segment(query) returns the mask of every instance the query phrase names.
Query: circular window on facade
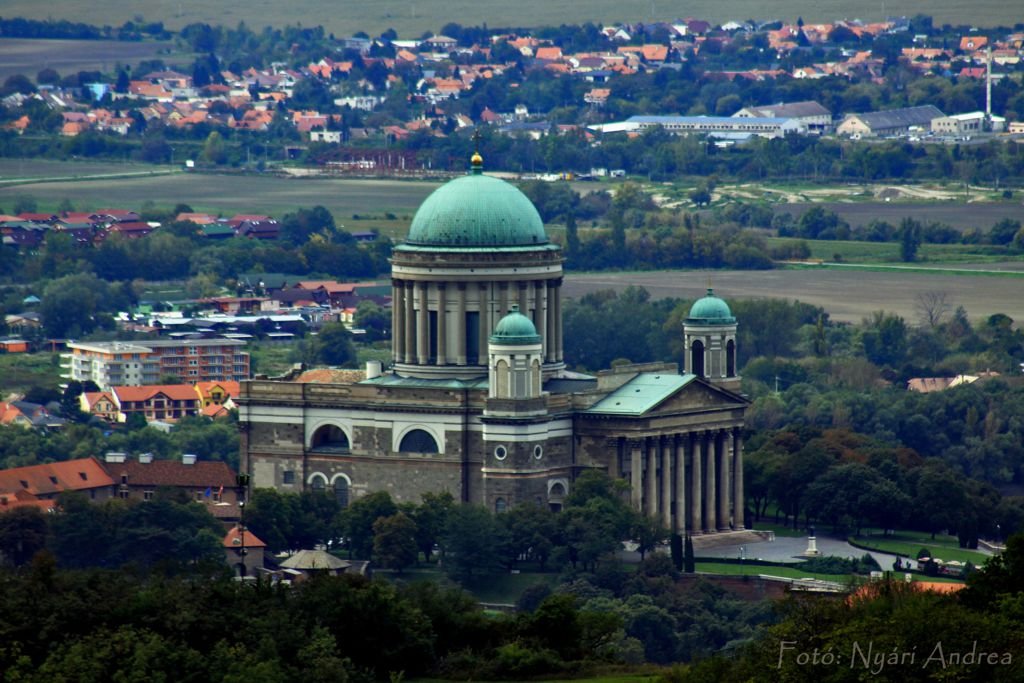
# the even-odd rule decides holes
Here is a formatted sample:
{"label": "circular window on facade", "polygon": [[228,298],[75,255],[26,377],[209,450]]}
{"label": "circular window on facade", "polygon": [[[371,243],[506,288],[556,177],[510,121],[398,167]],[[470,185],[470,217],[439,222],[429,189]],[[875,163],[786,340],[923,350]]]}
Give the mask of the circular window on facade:
{"label": "circular window on facade", "polygon": [[499,460],[504,460],[508,454],[507,450],[505,446],[496,446],[494,453],[495,458]]}
{"label": "circular window on facade", "polygon": [[540,445],[536,445],[533,450],[534,458],[540,460],[543,456],[543,447]]}

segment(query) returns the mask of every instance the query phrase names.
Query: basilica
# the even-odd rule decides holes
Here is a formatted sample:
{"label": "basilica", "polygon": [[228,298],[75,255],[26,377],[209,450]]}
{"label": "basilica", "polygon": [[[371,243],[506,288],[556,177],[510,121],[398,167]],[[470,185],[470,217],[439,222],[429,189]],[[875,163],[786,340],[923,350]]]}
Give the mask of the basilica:
{"label": "basilica", "polygon": [[418,502],[423,493],[447,491],[463,502],[481,504],[498,513],[525,502],[559,509],[580,473],[593,468],[628,482],[632,504],[673,531],[699,534],[744,529],[742,446],[741,432],[747,401],[740,393],[736,364],[736,322],[727,303],[710,291],[694,304],[679,333],[684,339],[683,371],[675,364],[632,365],[586,374],[569,370],[563,355],[562,299],[563,259],[560,248],[549,240],[536,207],[513,185],[483,173],[481,157],[474,155],[469,173],[438,188],[417,210],[405,241],[395,247],[392,258],[392,365],[369,363],[364,377],[352,381],[322,382],[252,380],[243,383],[239,400],[243,465],[254,487],[271,487],[282,491],[327,490],[343,504],[370,492],[388,491],[395,500]]}

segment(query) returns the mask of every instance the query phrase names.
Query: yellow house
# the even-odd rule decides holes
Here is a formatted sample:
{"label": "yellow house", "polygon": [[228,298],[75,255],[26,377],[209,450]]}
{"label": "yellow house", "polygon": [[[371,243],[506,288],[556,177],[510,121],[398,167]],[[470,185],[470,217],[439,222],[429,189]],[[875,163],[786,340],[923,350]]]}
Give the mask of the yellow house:
{"label": "yellow house", "polygon": [[194,386],[200,400],[200,407],[205,408],[211,405],[223,405],[231,399],[236,398],[239,394],[239,382],[235,381],[212,382],[198,382]]}

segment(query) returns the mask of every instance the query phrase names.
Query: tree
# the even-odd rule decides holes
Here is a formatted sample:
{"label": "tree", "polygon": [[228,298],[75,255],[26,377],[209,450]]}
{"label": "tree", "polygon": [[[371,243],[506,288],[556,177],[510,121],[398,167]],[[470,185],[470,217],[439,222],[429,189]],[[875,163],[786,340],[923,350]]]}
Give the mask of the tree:
{"label": "tree", "polygon": [[435,547],[441,540],[447,527],[448,518],[455,504],[453,495],[447,491],[440,493],[430,492],[423,494],[421,504],[415,508],[412,514],[417,527],[416,536],[419,549],[424,555],[424,559],[429,563]]}
{"label": "tree", "polygon": [[213,131],[206,138],[201,156],[202,160],[212,164],[221,165],[227,163],[227,153],[225,144],[222,137],[219,132]]}
{"label": "tree", "polygon": [[401,573],[403,569],[415,564],[417,558],[416,523],[403,512],[399,512],[394,515],[377,519],[372,526],[373,534],[373,555],[376,562],[385,568],[394,569]]}
{"label": "tree", "polygon": [[689,574],[695,574],[695,557],[692,539],[688,533],[685,538],[684,563],[684,571]]}
{"label": "tree", "polygon": [[947,291],[929,290],[918,294],[915,298],[915,307],[922,325],[926,325],[929,329],[935,329],[941,324],[948,313],[953,309]]}
{"label": "tree", "polygon": [[630,533],[637,544],[637,550],[640,554],[642,561],[645,557],[647,552],[657,547],[667,536],[667,532],[658,518],[638,512],[634,512]]}
{"label": "tree", "polygon": [[360,498],[354,502],[340,514],[340,525],[347,539],[350,557],[364,558],[369,559],[372,555],[374,544],[374,523],[379,519],[395,515],[398,511],[397,506],[386,491],[378,491]]}
{"label": "tree", "polygon": [[921,224],[910,217],[902,219],[900,231],[901,253],[901,260],[905,262],[911,262],[915,261],[917,257],[917,253],[921,240]]}
{"label": "tree", "polygon": [[44,549],[46,545],[47,529],[46,519],[41,511],[34,507],[18,507],[11,510],[0,512],[0,556],[15,566],[22,566],[29,562],[36,553]]}
{"label": "tree", "polygon": [[452,509],[443,540],[445,567],[450,576],[463,583],[471,583],[477,579],[500,571],[499,552],[499,529],[492,514],[484,507],[477,505],[459,505]]}
{"label": "tree", "polygon": [[372,342],[389,339],[391,335],[392,318],[389,312],[382,307],[370,300],[364,300],[359,303],[354,318],[354,324],[357,328],[365,330],[365,338],[367,342]]}
{"label": "tree", "polygon": [[332,366],[343,366],[353,364],[356,359],[356,354],[349,331],[341,322],[325,324],[318,333],[318,338],[321,345],[320,357],[323,362]]}

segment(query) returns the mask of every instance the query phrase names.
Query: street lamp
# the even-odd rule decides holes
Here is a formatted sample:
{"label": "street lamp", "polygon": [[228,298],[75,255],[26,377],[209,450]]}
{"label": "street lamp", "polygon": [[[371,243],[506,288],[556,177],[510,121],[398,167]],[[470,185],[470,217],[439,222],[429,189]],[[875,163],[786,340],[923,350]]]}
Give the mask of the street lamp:
{"label": "street lamp", "polygon": [[247,574],[246,558],[247,552],[244,539],[245,531],[245,522],[244,515],[245,509],[246,495],[249,483],[249,475],[244,473],[239,473],[236,477],[236,490],[240,514],[239,525],[240,549],[240,576],[244,578]]}

